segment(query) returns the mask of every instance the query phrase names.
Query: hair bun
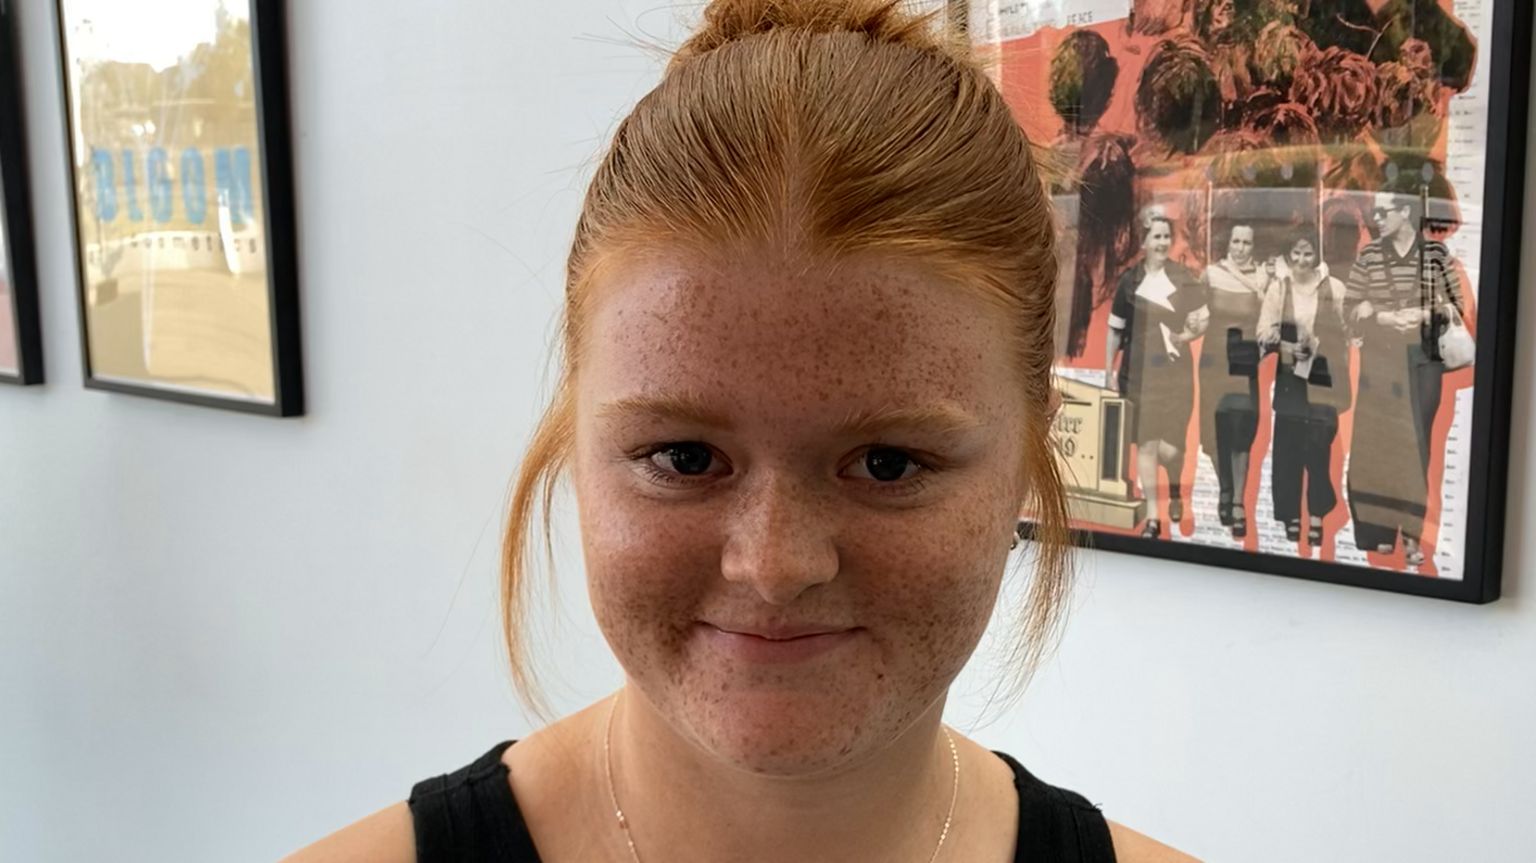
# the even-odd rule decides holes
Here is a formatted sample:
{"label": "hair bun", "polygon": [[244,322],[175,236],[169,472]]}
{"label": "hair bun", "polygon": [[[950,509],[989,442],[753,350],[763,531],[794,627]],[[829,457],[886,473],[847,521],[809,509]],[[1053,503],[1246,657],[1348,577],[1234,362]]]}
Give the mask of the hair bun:
{"label": "hair bun", "polygon": [[779,30],[796,30],[814,33],[860,33],[877,42],[905,45],[918,49],[955,53],[955,46],[932,23],[936,18],[942,23],[942,9],[927,13],[917,13],[907,9],[904,0],[712,0],[704,10],[703,22],[695,33],[674,55],[673,64],[706,54],[730,42]]}

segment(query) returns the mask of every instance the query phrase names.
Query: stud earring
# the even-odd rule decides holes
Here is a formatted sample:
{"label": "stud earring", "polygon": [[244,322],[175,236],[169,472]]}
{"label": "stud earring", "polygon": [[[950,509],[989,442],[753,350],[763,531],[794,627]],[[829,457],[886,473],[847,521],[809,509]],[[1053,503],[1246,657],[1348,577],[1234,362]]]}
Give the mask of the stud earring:
{"label": "stud earring", "polygon": [[1016,532],[1013,535],[1010,547],[1010,551],[1016,550],[1019,544],[1019,537]]}

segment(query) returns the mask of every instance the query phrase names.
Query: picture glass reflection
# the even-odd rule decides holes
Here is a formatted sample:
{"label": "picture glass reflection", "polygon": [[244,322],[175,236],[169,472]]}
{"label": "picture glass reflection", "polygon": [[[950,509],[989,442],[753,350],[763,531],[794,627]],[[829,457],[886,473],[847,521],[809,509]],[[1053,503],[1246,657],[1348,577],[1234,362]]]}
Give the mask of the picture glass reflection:
{"label": "picture glass reflection", "polygon": [[161,0],[152,4],[119,0],[61,0],[74,174],[76,182],[85,325],[91,375],[98,380],[268,404],[274,402],[274,370],[267,248],[250,8],[239,0]]}

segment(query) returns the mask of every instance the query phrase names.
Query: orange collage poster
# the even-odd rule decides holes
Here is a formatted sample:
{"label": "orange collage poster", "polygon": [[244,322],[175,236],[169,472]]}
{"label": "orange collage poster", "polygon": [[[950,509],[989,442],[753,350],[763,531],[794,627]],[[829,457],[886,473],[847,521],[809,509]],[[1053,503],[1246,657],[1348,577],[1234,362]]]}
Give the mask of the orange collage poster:
{"label": "orange collage poster", "polygon": [[1499,110],[1488,84],[1497,0],[1036,0],[969,7],[972,39],[993,48],[996,79],[1030,140],[1041,148],[1058,222],[1057,374],[1065,403],[1056,423],[1058,454],[1071,488],[1073,522],[1115,549],[1160,554],[1151,544],[1215,550],[1243,554],[1455,581],[1467,573],[1477,375],[1479,302],[1483,298],[1485,199],[1493,174],[1487,151],[1490,112]]}

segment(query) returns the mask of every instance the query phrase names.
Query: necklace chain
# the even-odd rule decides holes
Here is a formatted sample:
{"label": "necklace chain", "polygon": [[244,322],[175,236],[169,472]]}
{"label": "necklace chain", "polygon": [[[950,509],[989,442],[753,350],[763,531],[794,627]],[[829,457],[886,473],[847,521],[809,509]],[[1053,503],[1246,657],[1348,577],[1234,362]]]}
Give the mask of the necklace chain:
{"label": "necklace chain", "polygon": [[[612,774],[611,743],[611,733],[613,717],[620,695],[616,695],[610,705],[605,726],[604,749],[604,765],[608,791],[615,816],[634,863],[642,863],[629,827],[628,821],[618,801]],[[950,831],[958,794],[960,768],[957,749],[949,730],[941,725],[949,748],[953,766],[952,792],[948,810],[937,845],[928,859],[928,863],[934,863],[938,858]]]}

